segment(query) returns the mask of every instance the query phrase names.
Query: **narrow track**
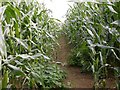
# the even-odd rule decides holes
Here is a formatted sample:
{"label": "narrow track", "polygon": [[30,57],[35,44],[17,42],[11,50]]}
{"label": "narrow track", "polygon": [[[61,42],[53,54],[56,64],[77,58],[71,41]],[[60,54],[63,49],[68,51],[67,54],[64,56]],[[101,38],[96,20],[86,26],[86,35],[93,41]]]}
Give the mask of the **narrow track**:
{"label": "narrow track", "polygon": [[[69,59],[70,51],[71,47],[69,46],[68,41],[65,36],[66,35],[61,35],[61,36],[58,41],[59,45],[60,46],[56,48],[55,52],[56,56],[55,54],[56,60],[55,58],[56,62],[61,62],[61,66],[60,66],[67,74],[67,76],[64,82],[65,85],[70,88],[92,88],[94,83],[94,81],[92,75],[93,74],[87,73],[82,73],[81,74],[80,69],[79,67],[75,67],[67,65],[67,60]],[[110,79],[107,80],[108,84],[107,87],[114,87],[114,80],[110,78]]]}

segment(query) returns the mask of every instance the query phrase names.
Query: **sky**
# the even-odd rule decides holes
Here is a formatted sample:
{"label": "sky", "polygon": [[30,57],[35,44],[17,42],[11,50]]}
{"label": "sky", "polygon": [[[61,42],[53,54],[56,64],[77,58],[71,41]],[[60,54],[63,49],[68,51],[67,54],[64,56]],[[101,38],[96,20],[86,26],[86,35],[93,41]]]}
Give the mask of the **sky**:
{"label": "sky", "polygon": [[[63,23],[65,19],[65,15],[69,7],[69,5],[73,5],[73,3],[72,2],[68,2],[68,0],[42,0],[45,4],[47,8],[51,10],[52,12],[53,17],[62,21]],[[42,1],[40,0],[39,0],[40,2]]]}

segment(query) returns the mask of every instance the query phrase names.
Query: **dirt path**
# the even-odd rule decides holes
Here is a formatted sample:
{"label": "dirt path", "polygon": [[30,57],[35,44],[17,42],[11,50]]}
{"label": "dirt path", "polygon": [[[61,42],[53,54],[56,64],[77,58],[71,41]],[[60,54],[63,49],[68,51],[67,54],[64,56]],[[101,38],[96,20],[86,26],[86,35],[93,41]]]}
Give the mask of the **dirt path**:
{"label": "dirt path", "polygon": [[[55,53],[56,51],[56,62],[60,62],[62,63],[62,67],[61,68],[67,73],[67,77],[64,82],[65,83],[67,87],[76,88],[92,88],[94,83],[93,78],[91,74],[83,73],[80,72],[80,68],[78,67],[74,67],[67,65],[67,61],[69,57],[70,53],[70,46],[68,45],[68,41],[65,36],[66,35],[61,35],[60,39],[58,40],[59,46],[56,50]],[[109,78],[111,79],[108,79],[108,83],[107,87],[114,87],[114,84],[113,79]]]}

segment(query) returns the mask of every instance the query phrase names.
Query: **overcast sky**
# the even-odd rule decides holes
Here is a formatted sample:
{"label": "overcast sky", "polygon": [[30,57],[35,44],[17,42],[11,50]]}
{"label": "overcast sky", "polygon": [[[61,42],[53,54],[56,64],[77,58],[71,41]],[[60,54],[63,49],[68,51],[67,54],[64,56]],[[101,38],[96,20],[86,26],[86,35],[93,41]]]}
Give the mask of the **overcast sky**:
{"label": "overcast sky", "polygon": [[[62,21],[62,22],[66,19],[64,17],[69,7],[69,5],[70,5],[74,4],[72,2],[68,2],[68,0],[42,0],[44,3],[45,3],[47,8],[52,10],[53,14],[52,12],[53,17],[58,19]],[[40,1],[42,1],[40,0],[38,0]]]}

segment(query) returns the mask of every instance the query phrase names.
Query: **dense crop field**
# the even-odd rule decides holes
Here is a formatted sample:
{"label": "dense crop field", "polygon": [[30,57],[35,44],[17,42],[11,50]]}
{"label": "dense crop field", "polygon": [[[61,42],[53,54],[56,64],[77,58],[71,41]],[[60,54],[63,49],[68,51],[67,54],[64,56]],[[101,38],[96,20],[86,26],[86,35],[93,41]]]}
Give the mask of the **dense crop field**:
{"label": "dense crop field", "polygon": [[62,85],[61,81],[63,80],[64,76],[63,71],[60,70],[57,66],[57,65],[52,63],[52,52],[54,48],[53,48],[56,43],[57,33],[59,32],[60,28],[58,24],[57,25],[56,20],[50,17],[50,11],[45,8],[44,5],[34,1],[32,2],[22,2],[18,3],[14,2],[3,2],[1,7],[0,8],[1,14],[0,19],[1,17],[0,24],[0,58],[2,61],[1,65],[2,67],[2,75],[3,73],[2,80],[2,88],[49,88],[62,87]]}
{"label": "dense crop field", "polygon": [[[65,78],[66,74],[57,64],[61,64],[60,62],[56,62],[54,55],[54,50],[58,45],[57,41],[61,33],[65,32],[66,35],[69,41],[68,46],[70,43],[71,49],[71,53],[70,58],[67,64],[77,66],[83,70],[80,72],[89,72],[93,74],[94,80],[94,84],[93,88],[97,89],[100,88],[106,88],[106,79],[110,76],[114,76],[116,83],[116,89],[120,90],[120,2],[105,2],[75,2],[73,7],[68,10],[66,14],[66,19],[63,25],[61,25],[60,21],[51,17],[51,11],[45,8],[44,4],[40,4],[35,0],[28,2],[26,0],[23,2],[2,2],[0,8],[0,68],[1,72],[0,81],[0,89],[11,88],[18,89],[31,88],[29,89],[36,88],[60,88],[65,89],[63,82]],[[65,52],[61,54],[64,56],[70,56]],[[64,44],[66,42],[61,42]],[[60,58],[59,55],[56,56]]]}
{"label": "dense crop field", "polygon": [[102,3],[94,2],[95,3],[89,2],[85,2],[79,3],[81,2],[76,2],[73,8],[69,9],[67,15],[66,14],[67,19],[65,22],[64,30],[66,30],[66,33],[71,44],[73,49],[71,50],[72,54],[71,55],[71,59],[68,61],[70,65],[76,65],[82,67],[83,72],[88,71],[92,72],[94,77],[94,87],[97,88],[105,88],[106,83],[105,81],[108,76],[114,72],[114,76],[116,79],[116,84],[118,89],[120,89],[120,44],[120,2],[111,3],[111,2],[106,3]]}

